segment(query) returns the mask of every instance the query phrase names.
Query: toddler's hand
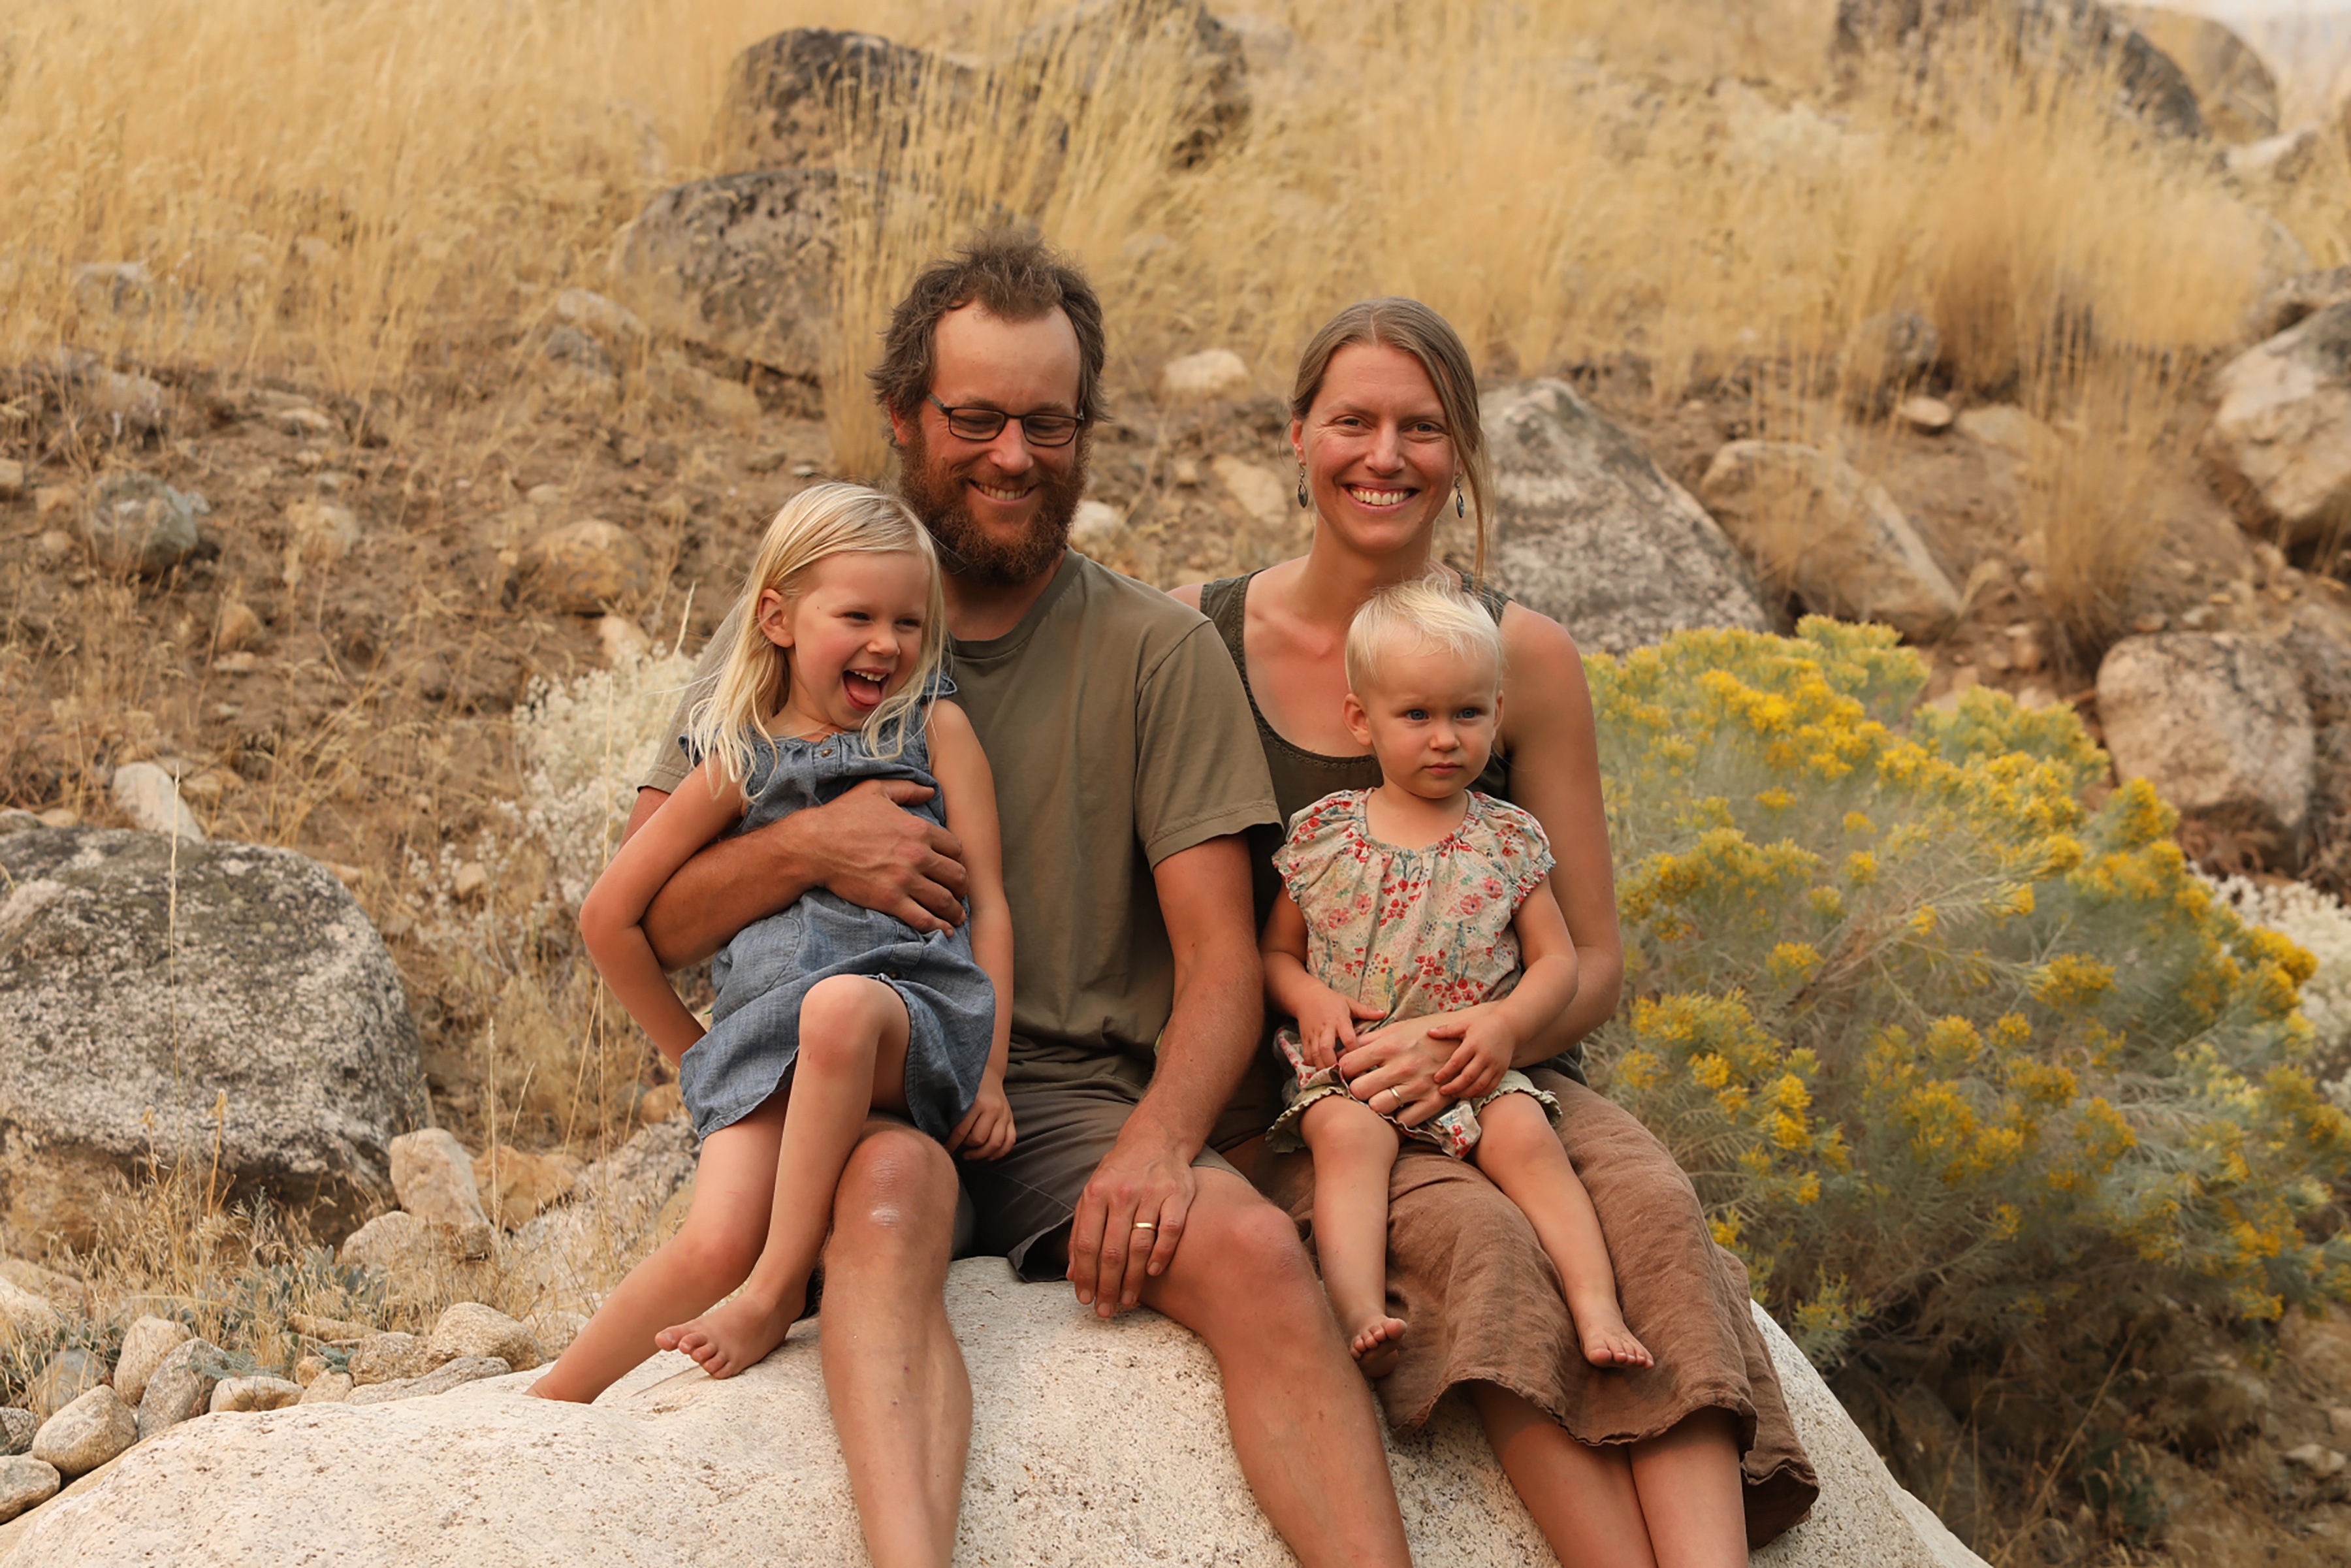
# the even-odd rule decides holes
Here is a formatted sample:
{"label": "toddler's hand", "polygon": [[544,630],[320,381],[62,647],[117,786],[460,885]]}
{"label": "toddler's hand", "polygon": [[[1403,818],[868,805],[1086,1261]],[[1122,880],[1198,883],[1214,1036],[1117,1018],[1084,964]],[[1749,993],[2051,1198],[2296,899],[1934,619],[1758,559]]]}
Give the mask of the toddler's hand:
{"label": "toddler's hand", "polygon": [[1334,1067],[1340,1051],[1353,1049],[1357,1041],[1356,1024],[1383,1017],[1381,1009],[1350,1000],[1327,987],[1316,987],[1316,993],[1305,1001],[1297,1021],[1302,1051],[1309,1063],[1319,1070]]}
{"label": "toddler's hand", "polygon": [[1518,1041],[1514,1031],[1492,1012],[1471,1011],[1431,1024],[1427,1031],[1432,1040],[1456,1040],[1460,1042],[1436,1076],[1436,1085],[1446,1094],[1458,1100],[1471,1101],[1492,1091],[1511,1065]]}
{"label": "toddler's hand", "polygon": [[1010,1105],[1000,1082],[984,1081],[972,1107],[952,1134],[946,1146],[951,1154],[960,1153],[966,1158],[988,1160],[997,1159],[1012,1149],[1016,1134]]}

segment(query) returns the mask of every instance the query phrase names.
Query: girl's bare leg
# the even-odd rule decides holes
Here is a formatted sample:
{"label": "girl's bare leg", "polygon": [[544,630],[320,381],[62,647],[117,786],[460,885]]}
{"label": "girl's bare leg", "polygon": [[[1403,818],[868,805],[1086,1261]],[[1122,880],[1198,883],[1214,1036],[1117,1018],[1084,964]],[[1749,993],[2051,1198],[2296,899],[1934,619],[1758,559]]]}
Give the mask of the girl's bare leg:
{"label": "girl's bare leg", "polygon": [[1595,1211],[1541,1103],[1532,1095],[1510,1092],[1479,1112],[1482,1134],[1470,1157],[1526,1216],[1559,1273],[1586,1360],[1599,1366],[1649,1366],[1654,1358],[1624,1322],[1607,1247]]}
{"label": "girl's bare leg", "polygon": [[784,1107],[779,1098],[705,1140],[699,1155],[692,1207],[678,1234],[636,1267],[611,1294],[551,1369],[531,1386],[531,1394],[549,1398],[587,1403],[655,1352],[655,1332],[718,1301],[743,1281],[756,1262],[768,1228],[778,1147],[785,1122]]}
{"label": "girl's bare leg", "polygon": [[781,1343],[806,1301],[807,1285],[831,1226],[835,1189],[874,1103],[904,1110],[904,1075],[910,1025],[904,1001],[893,988],[878,980],[841,975],[812,986],[801,1005],[799,1047],[789,1082],[765,1245],[740,1291],[716,1308],[661,1331],[655,1343],[687,1353],[714,1377],[726,1377],[754,1364]]}
{"label": "girl's bare leg", "polygon": [[1380,1378],[1395,1370],[1406,1325],[1386,1309],[1387,1192],[1400,1139],[1395,1129],[1371,1110],[1343,1094],[1332,1094],[1310,1103],[1301,1118],[1301,1131],[1313,1155],[1315,1171],[1314,1238],[1326,1291],[1351,1350],[1367,1376]]}

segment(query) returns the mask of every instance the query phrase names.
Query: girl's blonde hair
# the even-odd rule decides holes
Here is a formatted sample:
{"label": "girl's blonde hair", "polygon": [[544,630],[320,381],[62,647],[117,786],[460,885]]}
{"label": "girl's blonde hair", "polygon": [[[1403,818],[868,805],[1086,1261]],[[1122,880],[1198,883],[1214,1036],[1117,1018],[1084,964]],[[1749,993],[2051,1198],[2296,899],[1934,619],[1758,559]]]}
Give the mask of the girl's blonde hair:
{"label": "girl's blonde hair", "polygon": [[789,694],[789,651],[769,643],[758,621],[761,593],[771,590],[789,600],[800,591],[810,570],[824,558],[843,553],[912,553],[921,558],[928,580],[928,600],[919,654],[905,681],[868,716],[860,732],[878,756],[898,756],[932,681],[944,662],[946,632],[944,591],[936,552],[927,531],[903,502],[863,486],[836,482],[812,486],[787,502],[771,522],[758,549],[740,601],[736,632],[714,686],[693,708],[686,733],[695,758],[718,758],[728,779],[743,780],[752,766],[751,736],[773,742],[767,722]]}
{"label": "girl's blonde hair", "polygon": [[1505,653],[1498,622],[1476,600],[1459,591],[1446,574],[1434,573],[1381,589],[1364,602],[1351,621],[1344,646],[1344,667],[1351,690],[1360,694],[1376,676],[1380,656],[1401,643],[1416,653],[1440,647],[1457,657],[1484,656],[1492,662],[1499,685]]}

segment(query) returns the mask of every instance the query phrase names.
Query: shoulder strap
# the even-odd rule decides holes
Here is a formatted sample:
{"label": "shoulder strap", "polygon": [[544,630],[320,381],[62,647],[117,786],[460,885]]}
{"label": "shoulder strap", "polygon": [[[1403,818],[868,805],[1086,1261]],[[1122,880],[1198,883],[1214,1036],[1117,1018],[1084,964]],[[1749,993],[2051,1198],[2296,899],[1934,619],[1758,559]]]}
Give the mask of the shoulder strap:
{"label": "shoulder strap", "polygon": [[1200,611],[1214,624],[1237,669],[1246,670],[1244,638],[1247,591],[1253,573],[1224,579],[1204,584],[1200,595]]}

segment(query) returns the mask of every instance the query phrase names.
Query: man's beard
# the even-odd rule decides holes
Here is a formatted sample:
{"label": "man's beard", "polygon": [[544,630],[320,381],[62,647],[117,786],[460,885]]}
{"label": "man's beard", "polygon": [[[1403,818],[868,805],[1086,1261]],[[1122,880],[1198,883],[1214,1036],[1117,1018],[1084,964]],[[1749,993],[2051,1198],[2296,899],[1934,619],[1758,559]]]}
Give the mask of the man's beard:
{"label": "man's beard", "polygon": [[1089,443],[1088,433],[1081,430],[1069,470],[1061,473],[1040,463],[1036,466],[1039,512],[1020,536],[1007,542],[987,533],[971,515],[965,475],[934,463],[918,420],[904,440],[898,487],[901,497],[927,527],[940,550],[944,568],[952,575],[986,586],[1006,588],[1029,583],[1051,570],[1066,549],[1074,517],[1084,490]]}

